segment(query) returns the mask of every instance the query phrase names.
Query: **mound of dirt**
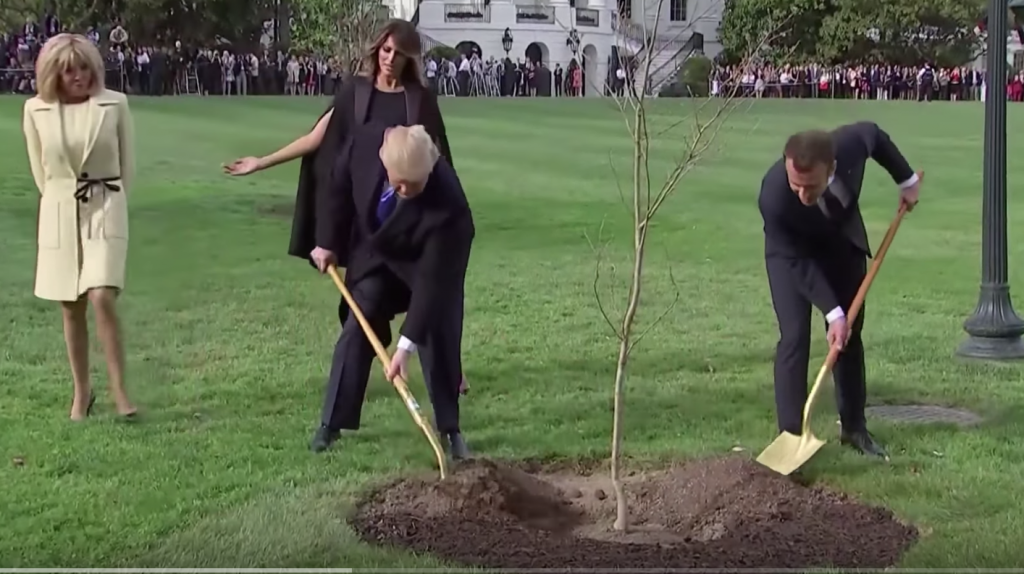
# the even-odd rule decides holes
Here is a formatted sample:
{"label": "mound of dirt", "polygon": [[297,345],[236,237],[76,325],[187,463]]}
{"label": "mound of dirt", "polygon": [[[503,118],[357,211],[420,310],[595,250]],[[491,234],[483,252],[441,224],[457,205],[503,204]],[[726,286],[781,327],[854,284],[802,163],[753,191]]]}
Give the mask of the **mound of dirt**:
{"label": "mound of dirt", "polygon": [[480,459],[464,463],[448,480],[412,479],[398,482],[376,494],[372,504],[385,514],[410,514],[420,518],[446,520],[454,516],[471,516],[478,520],[497,523],[521,524],[544,531],[564,532],[578,525],[582,516],[550,483],[514,468]]}
{"label": "mound of dirt", "polygon": [[481,459],[458,468],[448,480],[409,479],[396,482],[370,493],[357,507],[350,522],[364,540],[432,554],[458,564],[494,568],[620,568],[624,569],[801,568],[885,568],[893,565],[918,536],[915,529],[900,522],[889,511],[860,504],[846,496],[819,488],[805,488],[744,458],[731,458],[697,461],[671,469],[632,476],[625,483],[631,511],[631,530],[625,534],[611,531],[615,510],[614,492],[605,477],[543,471],[532,473]]}

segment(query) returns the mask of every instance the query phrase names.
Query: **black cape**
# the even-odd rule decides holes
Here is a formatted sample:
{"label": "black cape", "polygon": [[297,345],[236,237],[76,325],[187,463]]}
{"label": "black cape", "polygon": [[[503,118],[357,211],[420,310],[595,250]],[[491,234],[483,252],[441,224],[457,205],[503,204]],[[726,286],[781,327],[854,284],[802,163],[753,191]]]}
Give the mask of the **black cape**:
{"label": "black cape", "polygon": [[[314,151],[302,158],[293,216],[289,255],[312,262],[309,255],[315,247],[315,210],[317,192],[328,192],[335,162],[350,133],[352,125],[361,125],[366,123],[373,86],[370,80],[361,76],[354,76],[347,80],[336,94],[331,106],[317,119],[318,123],[331,109],[335,110],[330,119],[320,146]],[[435,141],[441,154],[454,166],[444,124],[435,94],[420,85],[410,85],[405,88],[408,125],[422,124]],[[344,262],[339,260],[339,266],[344,266]],[[338,254],[340,259],[345,254]]]}

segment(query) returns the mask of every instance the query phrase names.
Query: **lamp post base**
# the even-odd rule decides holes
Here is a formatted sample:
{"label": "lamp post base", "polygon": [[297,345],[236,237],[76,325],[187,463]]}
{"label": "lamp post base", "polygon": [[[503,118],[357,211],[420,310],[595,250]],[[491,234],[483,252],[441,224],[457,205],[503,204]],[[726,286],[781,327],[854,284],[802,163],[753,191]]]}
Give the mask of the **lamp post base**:
{"label": "lamp post base", "polygon": [[1007,360],[1024,359],[1024,322],[1014,311],[1009,294],[1009,286],[1005,284],[983,284],[978,303],[973,315],[965,321],[964,328],[970,336],[957,349],[956,354],[960,357],[989,360]]}
{"label": "lamp post base", "polygon": [[1015,360],[1024,359],[1024,341],[1020,336],[1008,338],[991,338],[970,336],[956,350],[957,355],[964,358],[987,360]]}

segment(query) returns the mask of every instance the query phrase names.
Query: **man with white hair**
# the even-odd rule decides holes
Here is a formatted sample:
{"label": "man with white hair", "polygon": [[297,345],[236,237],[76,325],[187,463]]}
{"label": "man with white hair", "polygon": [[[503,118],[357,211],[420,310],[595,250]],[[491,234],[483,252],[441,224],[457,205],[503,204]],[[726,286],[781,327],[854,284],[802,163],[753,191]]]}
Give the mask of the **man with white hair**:
{"label": "man with white hair", "polygon": [[[331,185],[321,187],[317,199],[316,246],[310,257],[322,273],[332,264],[346,268],[345,283],[384,346],[391,343],[390,321],[399,313],[406,313],[396,351],[386,372],[389,381],[399,374],[406,378],[408,357],[418,352],[437,427],[452,458],[461,459],[470,456],[459,426],[459,386],[461,379],[461,344],[465,277],[475,230],[470,209],[457,174],[439,152],[423,125],[390,127],[368,124],[355,127],[340,154]],[[342,430],[358,430],[367,381],[375,354],[356,319],[349,313],[336,344],[320,426],[310,445],[315,452],[323,451],[337,440]]]}

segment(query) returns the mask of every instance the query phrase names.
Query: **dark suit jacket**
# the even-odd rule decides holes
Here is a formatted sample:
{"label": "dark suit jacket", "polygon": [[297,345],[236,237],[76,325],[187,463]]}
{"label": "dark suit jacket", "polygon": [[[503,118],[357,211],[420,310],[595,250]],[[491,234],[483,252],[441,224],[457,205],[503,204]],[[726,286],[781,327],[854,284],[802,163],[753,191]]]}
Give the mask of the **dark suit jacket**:
{"label": "dark suit jacket", "polygon": [[[373,86],[372,80],[361,76],[353,76],[345,82],[335,96],[332,106],[321,115],[318,121],[331,109],[335,110],[329,122],[321,144],[317,150],[302,158],[288,254],[308,261],[310,253],[315,246],[316,205],[317,187],[330,186],[330,177],[342,147],[353,127],[366,123]],[[422,124],[435,140],[442,155],[452,164],[451,153],[436,96],[427,89],[417,85],[407,85],[405,89],[408,125]]]}
{"label": "dark suit jacket", "polygon": [[393,272],[410,291],[408,300],[387,302],[388,313],[408,313],[400,333],[415,343],[425,343],[431,326],[447,313],[455,311],[454,303],[462,298],[465,276],[475,230],[471,212],[460,182],[454,170],[443,157],[438,160],[423,192],[411,200],[400,200],[393,214],[376,230],[376,209],[386,182],[386,172],[378,156],[387,126],[368,124],[352,129],[332,179],[332,187],[320,189],[317,204],[316,244],[334,252],[340,261],[346,261],[345,284],[354,285],[365,276],[383,266]]}
{"label": "dark suit jacket", "polygon": [[[850,244],[870,257],[871,253],[863,220],[859,210],[859,199],[867,160],[873,159],[884,168],[898,185],[915,175],[907,161],[885,131],[873,122],[861,122],[840,127],[833,132],[837,162],[835,177],[840,187],[848,192],[850,202],[828,217],[819,206],[804,206],[789,185],[783,157],[770,168],[762,182],[759,204],[764,223],[766,259],[783,259],[792,264],[807,297],[818,308],[826,312],[840,306],[818,263],[842,250],[849,251]],[[834,185],[824,193],[831,196]]]}

